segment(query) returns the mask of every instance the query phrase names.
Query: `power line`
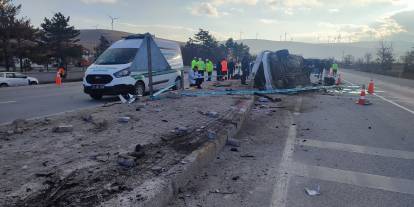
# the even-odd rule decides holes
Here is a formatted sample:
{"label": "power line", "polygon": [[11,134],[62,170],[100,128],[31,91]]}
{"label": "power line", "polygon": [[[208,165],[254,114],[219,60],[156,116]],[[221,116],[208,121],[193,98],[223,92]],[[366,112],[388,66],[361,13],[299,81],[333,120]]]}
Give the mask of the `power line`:
{"label": "power line", "polygon": [[111,22],[111,29],[114,30],[114,24],[115,20],[116,20],[120,19],[118,17],[114,17],[109,15],[107,16],[110,18]]}

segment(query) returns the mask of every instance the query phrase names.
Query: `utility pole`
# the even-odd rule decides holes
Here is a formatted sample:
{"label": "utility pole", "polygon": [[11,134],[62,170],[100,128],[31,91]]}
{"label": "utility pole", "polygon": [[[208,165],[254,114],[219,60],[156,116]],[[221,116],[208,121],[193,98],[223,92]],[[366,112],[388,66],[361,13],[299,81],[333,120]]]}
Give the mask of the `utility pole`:
{"label": "utility pole", "polygon": [[116,17],[115,17],[108,15],[109,19],[110,17],[111,22],[111,26],[112,32],[114,29],[114,24],[115,20],[118,20],[120,18]]}
{"label": "utility pole", "polygon": [[285,31],[285,39],[284,39],[286,43],[287,37],[287,33]]}

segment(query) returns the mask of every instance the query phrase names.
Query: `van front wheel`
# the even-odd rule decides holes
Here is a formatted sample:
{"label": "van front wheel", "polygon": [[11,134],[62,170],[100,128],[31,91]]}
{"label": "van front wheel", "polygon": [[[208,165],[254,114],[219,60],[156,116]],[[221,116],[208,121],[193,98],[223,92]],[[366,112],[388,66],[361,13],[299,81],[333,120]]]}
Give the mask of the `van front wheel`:
{"label": "van front wheel", "polygon": [[144,83],[140,82],[137,82],[135,85],[135,95],[140,96],[144,96],[145,92],[145,87]]}

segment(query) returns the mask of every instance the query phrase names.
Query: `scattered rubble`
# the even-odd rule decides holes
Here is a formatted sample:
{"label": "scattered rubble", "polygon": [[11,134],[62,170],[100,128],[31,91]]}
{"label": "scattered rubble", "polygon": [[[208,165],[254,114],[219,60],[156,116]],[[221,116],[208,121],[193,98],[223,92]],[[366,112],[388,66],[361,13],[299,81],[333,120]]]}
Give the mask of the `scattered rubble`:
{"label": "scattered rubble", "polygon": [[217,118],[219,117],[219,113],[214,111],[202,112],[204,111],[199,111],[197,112],[203,115],[207,116],[211,118]]}
{"label": "scattered rubble", "polygon": [[234,147],[230,149],[230,151],[235,152],[239,152],[238,148]]}
{"label": "scattered rubble", "polygon": [[209,129],[207,133],[208,139],[212,140],[217,138],[217,135],[215,131],[210,130]]}
{"label": "scattered rubble", "polygon": [[254,158],[255,156],[256,155],[245,154],[244,155],[240,155],[241,158]]}
{"label": "scattered rubble", "polygon": [[61,133],[72,132],[73,130],[73,126],[71,125],[60,125],[55,127],[51,130],[55,133]]}
{"label": "scattered rubble", "polygon": [[228,138],[226,142],[226,146],[227,145],[235,147],[240,147],[240,145],[241,145],[239,140],[231,138]]}
{"label": "scattered rubble", "polygon": [[119,123],[127,123],[132,119],[129,117],[125,116],[123,117],[119,117],[118,120]]}
{"label": "scattered rubble", "polygon": [[[16,121],[15,125],[0,126],[0,143],[4,164],[7,168],[0,169],[0,174],[6,176],[0,177],[0,206],[78,206],[82,207],[95,206],[137,186],[146,180],[157,176],[161,176],[175,165],[182,163],[182,159],[191,152],[210,140],[217,138],[219,131],[224,125],[233,124],[231,120],[226,117],[238,100],[233,95],[219,99],[212,99],[208,97],[182,97],[178,100],[171,99],[166,102],[162,99],[155,101],[146,100],[127,104],[114,103],[93,109],[86,109],[57,116],[34,121]],[[17,192],[27,183],[37,183],[38,188],[31,187],[23,198],[20,193],[13,197],[8,196]],[[198,114],[196,109],[202,109],[206,111],[205,115]],[[7,140],[2,138],[9,138],[8,133],[13,133],[13,139]],[[25,132],[19,135],[14,132]]]}
{"label": "scattered rubble", "polygon": [[240,179],[240,176],[235,176],[231,179],[234,181],[236,181]]}
{"label": "scattered rubble", "polygon": [[135,157],[130,156],[126,155],[119,155],[118,158],[117,163],[121,166],[129,168],[135,167],[136,166]]}

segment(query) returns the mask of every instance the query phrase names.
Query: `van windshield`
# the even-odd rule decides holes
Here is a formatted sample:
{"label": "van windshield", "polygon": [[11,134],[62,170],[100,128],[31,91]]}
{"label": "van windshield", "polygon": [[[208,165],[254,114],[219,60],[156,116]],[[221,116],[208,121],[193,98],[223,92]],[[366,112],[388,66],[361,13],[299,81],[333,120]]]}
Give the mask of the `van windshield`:
{"label": "van windshield", "polygon": [[95,62],[95,64],[100,65],[107,65],[126,64],[132,62],[136,55],[138,51],[138,48],[112,48],[107,50],[99,56],[99,57]]}

